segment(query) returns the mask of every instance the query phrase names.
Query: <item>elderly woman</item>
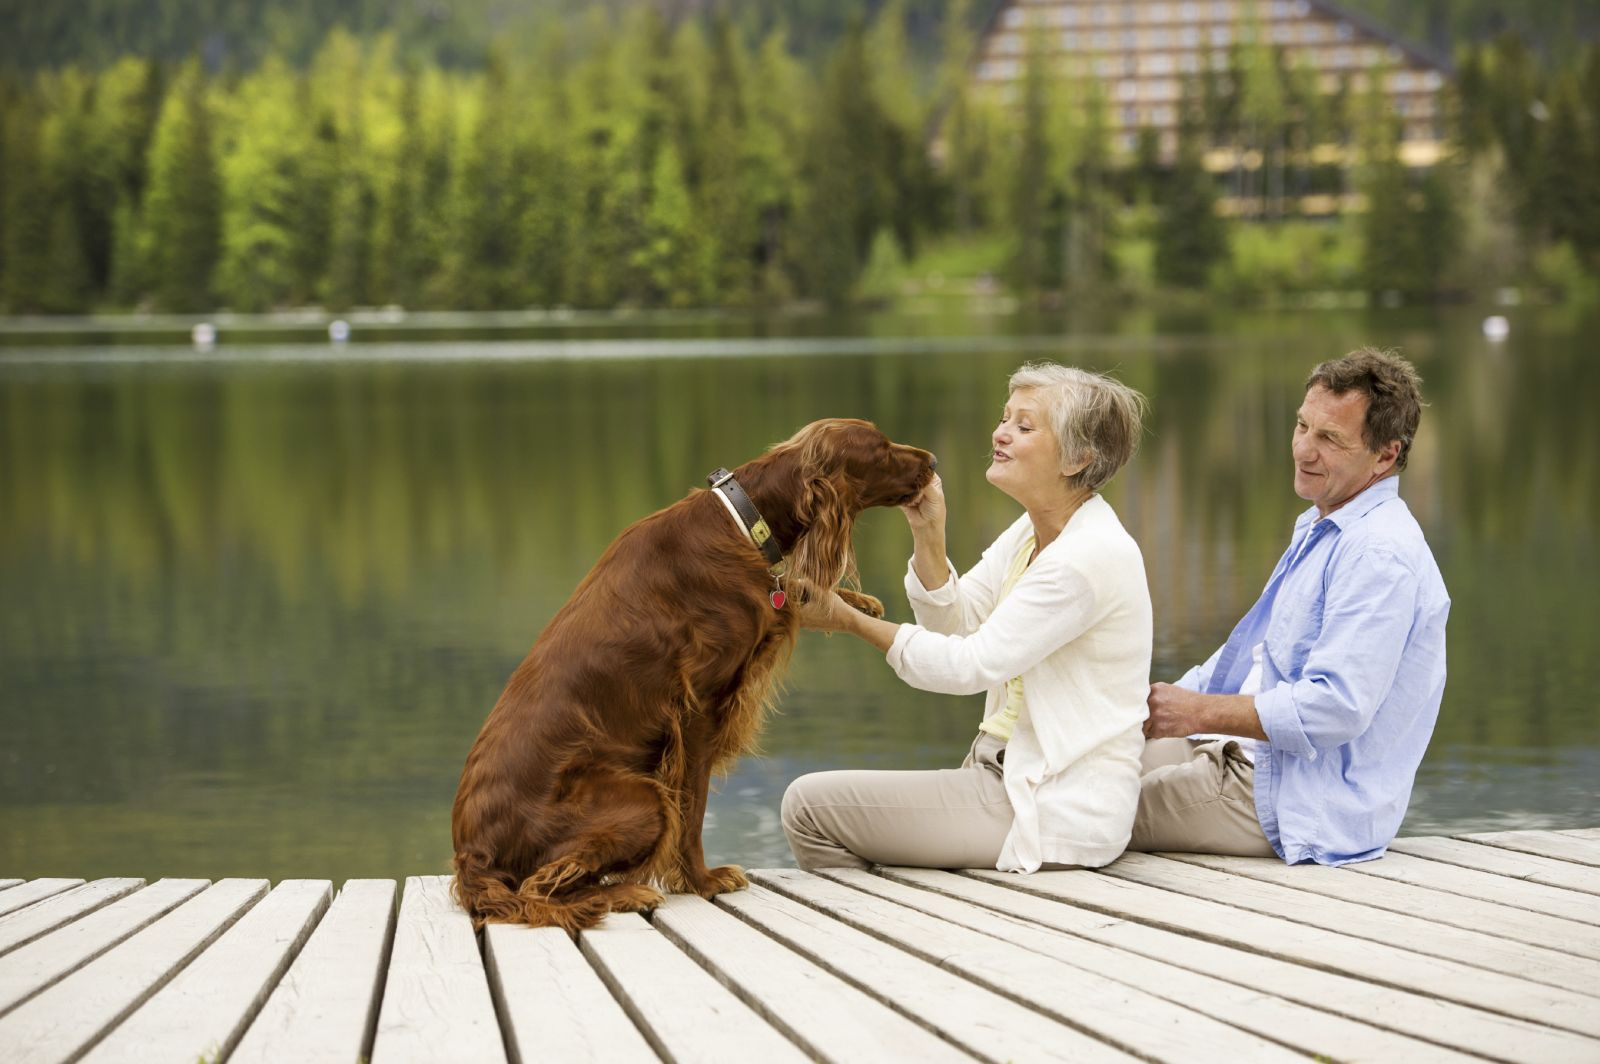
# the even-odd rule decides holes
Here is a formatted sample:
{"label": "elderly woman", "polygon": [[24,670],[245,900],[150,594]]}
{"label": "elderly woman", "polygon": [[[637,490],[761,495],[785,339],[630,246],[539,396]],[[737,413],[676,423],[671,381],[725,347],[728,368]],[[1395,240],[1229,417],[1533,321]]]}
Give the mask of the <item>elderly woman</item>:
{"label": "elderly woman", "polygon": [[1138,800],[1152,639],[1151,605],[1140,550],[1098,491],[1134,453],[1141,431],[1143,396],[1109,377],[1052,364],[1030,364],[1013,374],[986,477],[1026,510],[960,578],[945,557],[945,502],[938,478],[905,511],[915,546],[904,584],[918,623],[898,625],[857,612],[836,595],[805,605],[801,622],[809,628],[852,633],[883,651],[899,678],[918,689],[956,694],[987,692],[984,720],[962,768],[930,771],[830,771],[801,776],[787,789],[781,820],[801,868],[882,864],[1032,871],[1044,866],[1101,866],[1116,858],[1128,843]]}

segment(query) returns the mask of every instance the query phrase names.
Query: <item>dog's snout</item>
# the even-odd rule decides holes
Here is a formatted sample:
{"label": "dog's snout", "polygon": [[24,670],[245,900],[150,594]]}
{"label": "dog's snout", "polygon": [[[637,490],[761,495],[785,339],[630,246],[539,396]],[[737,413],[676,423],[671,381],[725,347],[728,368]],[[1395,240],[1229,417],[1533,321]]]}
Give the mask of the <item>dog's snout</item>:
{"label": "dog's snout", "polygon": [[938,457],[931,452],[929,452],[929,465],[930,469],[936,471],[938,467]]}

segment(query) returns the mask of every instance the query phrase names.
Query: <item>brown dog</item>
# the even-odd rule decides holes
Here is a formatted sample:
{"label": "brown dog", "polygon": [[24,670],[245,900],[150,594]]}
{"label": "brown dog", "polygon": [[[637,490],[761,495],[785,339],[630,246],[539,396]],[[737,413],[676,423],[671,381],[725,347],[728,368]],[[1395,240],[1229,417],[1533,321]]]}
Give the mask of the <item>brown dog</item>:
{"label": "brown dog", "polygon": [[[850,531],[861,509],[910,503],[932,479],[935,459],[926,451],[893,443],[867,421],[833,419],[814,423],[733,472],[787,561],[787,574],[775,578],[769,560],[714,491],[701,490],[629,527],[609,547],[516,669],[468,755],[452,817],[456,898],[474,920],[586,929],[611,911],[633,911],[659,904],[659,888],[709,897],[747,885],[740,867],[706,868],[700,837],[710,778],[752,744],[797,633],[796,607],[809,589],[827,589],[855,576]],[[842,591],[855,607],[882,616],[881,602],[856,592]]]}

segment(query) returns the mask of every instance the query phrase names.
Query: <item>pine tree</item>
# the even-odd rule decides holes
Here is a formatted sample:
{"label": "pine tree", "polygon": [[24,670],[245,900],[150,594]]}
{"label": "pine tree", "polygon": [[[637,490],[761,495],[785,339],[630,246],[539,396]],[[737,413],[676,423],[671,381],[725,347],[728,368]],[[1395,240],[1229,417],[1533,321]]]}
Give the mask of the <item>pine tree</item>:
{"label": "pine tree", "polygon": [[224,304],[239,311],[260,311],[300,301],[310,293],[298,278],[295,249],[297,242],[296,184],[299,168],[311,142],[306,133],[300,79],[280,58],[271,54],[260,68],[243,80],[229,102],[229,134],[220,154],[222,238],[216,281],[217,292]]}
{"label": "pine tree", "polygon": [[1217,196],[1213,179],[1203,166],[1199,105],[1192,85],[1186,88],[1181,110],[1177,157],[1160,204],[1156,233],[1155,268],[1157,277],[1166,284],[1195,288],[1203,286],[1212,268],[1227,255],[1228,247],[1225,223],[1215,212]]}
{"label": "pine tree", "polygon": [[142,58],[124,57],[100,74],[94,90],[86,154],[90,203],[90,261],[99,286],[115,304],[128,305],[142,295],[147,280],[135,265],[142,252],[139,247],[138,206],[145,192],[150,141],[164,92],[159,66]]}
{"label": "pine tree", "polygon": [[1016,153],[1011,169],[1007,217],[1012,243],[1008,280],[1015,291],[1031,295],[1059,286],[1059,273],[1048,268],[1051,250],[1046,217],[1052,190],[1045,60],[1035,37],[1031,42],[1024,69]]}
{"label": "pine tree", "polygon": [[40,139],[40,117],[32,101],[17,101],[6,109],[0,129],[0,301],[12,313],[36,312],[44,308],[50,216],[41,206],[46,202],[47,190]]}
{"label": "pine tree", "polygon": [[197,310],[211,306],[211,281],[220,246],[219,182],[212,144],[212,118],[204,78],[197,60],[186,63],[164,102],[152,139],[149,166],[149,190],[145,208],[157,304],[168,310]]}

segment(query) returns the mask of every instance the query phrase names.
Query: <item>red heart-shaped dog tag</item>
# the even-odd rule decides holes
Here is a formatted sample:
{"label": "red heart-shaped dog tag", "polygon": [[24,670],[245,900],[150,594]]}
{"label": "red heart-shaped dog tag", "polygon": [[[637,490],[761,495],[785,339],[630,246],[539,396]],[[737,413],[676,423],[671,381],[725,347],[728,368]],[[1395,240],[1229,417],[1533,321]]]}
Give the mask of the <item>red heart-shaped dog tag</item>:
{"label": "red heart-shaped dog tag", "polygon": [[775,609],[781,609],[784,605],[786,601],[786,593],[780,589],[772,592],[770,596],[771,602]]}

